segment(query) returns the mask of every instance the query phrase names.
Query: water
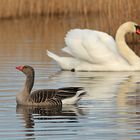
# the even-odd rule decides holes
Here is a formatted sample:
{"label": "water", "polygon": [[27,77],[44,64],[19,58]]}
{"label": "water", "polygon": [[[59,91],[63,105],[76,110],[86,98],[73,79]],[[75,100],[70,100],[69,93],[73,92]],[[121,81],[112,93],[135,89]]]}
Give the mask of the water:
{"label": "water", "polygon": [[[47,19],[38,18],[36,19],[28,19],[0,21],[0,139],[5,140],[9,139],[12,140],[18,139],[19,140],[37,139],[68,140],[98,140],[136,140],[140,139],[140,72],[75,72],[61,71],[58,65],[52,60],[46,56],[46,48],[59,54],[61,54],[60,50],[64,45],[64,35],[68,29],[76,26],[77,21],[70,22],[70,20],[52,19],[48,21]],[[82,98],[77,106],[65,106],[61,108],[50,110],[43,108],[24,107],[16,106],[15,97],[16,93],[20,91],[23,87],[25,79],[24,75],[15,69],[16,66],[26,64],[31,65],[35,68],[36,74],[34,89],[49,88],[55,88],[69,86],[83,86],[87,91],[87,95]],[[84,27],[84,23],[78,26]]]}

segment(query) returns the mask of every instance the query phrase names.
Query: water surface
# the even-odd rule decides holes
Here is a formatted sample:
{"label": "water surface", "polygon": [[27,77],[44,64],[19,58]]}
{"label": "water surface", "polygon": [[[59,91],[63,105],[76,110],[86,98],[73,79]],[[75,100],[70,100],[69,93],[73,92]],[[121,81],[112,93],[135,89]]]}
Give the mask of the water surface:
{"label": "water surface", "polygon": [[[58,65],[52,60],[46,56],[46,48],[59,54],[62,54],[60,50],[64,45],[64,40],[63,42],[64,35],[69,28],[75,27],[77,22],[69,20],[65,22],[59,19],[52,19],[49,21],[46,19],[39,18],[35,19],[25,19],[10,21],[11,20],[4,21],[0,21],[0,139],[9,139],[13,140],[18,139],[40,139],[77,140],[91,140],[95,139],[106,140],[136,140],[140,139],[140,72],[75,72],[61,71]],[[84,87],[88,94],[82,98],[77,106],[65,106],[62,108],[55,108],[51,110],[46,108],[40,108],[16,106],[15,97],[16,93],[20,91],[23,87],[25,79],[24,75],[14,68],[18,65],[24,65],[27,64],[35,67],[36,74],[34,90],[44,88],[55,88],[69,86],[80,86]],[[82,24],[81,27],[86,26]]]}

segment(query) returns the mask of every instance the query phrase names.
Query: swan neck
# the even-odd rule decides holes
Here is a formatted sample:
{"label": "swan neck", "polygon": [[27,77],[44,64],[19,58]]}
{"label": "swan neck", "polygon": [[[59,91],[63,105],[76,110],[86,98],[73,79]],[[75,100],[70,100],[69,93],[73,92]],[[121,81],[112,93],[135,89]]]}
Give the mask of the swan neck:
{"label": "swan neck", "polygon": [[[116,40],[117,45],[118,44],[123,43],[127,45],[125,40],[125,36],[127,33],[127,31],[123,29],[119,28],[116,34],[116,38],[115,36]],[[118,47],[120,47],[119,45]]]}
{"label": "swan neck", "polygon": [[131,31],[130,31],[128,27],[123,25],[117,30],[117,31],[115,39],[116,39],[117,48],[120,53],[125,60],[131,65],[138,65],[136,64],[140,63],[139,57],[130,49],[125,40],[125,35],[129,32],[133,32]]}

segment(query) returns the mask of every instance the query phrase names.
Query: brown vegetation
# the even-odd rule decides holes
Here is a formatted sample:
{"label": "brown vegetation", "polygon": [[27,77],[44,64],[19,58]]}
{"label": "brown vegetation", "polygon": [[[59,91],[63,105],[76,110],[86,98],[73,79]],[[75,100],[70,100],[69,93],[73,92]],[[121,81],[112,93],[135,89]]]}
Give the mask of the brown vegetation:
{"label": "brown vegetation", "polygon": [[[137,18],[139,12],[139,8],[140,2],[139,0],[0,0],[0,16],[1,18],[10,17],[32,16],[33,15],[67,15],[78,14],[82,14],[86,15],[90,13],[94,13],[98,15],[102,14],[102,12],[105,16],[107,15],[112,19],[116,18],[119,19],[121,14],[121,17],[130,18],[128,17],[136,16],[133,18]],[[137,12],[137,16],[136,14]]]}
{"label": "brown vegetation", "polygon": [[[140,24],[140,10],[139,6],[140,4],[140,0],[0,0],[0,18],[31,17],[40,15],[44,15],[46,17],[51,17],[61,15],[63,18],[70,17],[66,19],[68,20],[68,24],[70,24],[74,23],[76,25],[72,26],[71,25],[68,27],[74,27],[74,26],[78,25],[79,28],[83,25],[85,24],[84,28],[89,27],[87,28],[92,28],[98,30],[104,31],[111,34],[111,35],[115,35],[117,29],[119,25],[127,21],[134,21]],[[79,14],[81,18],[82,17],[80,22],[76,21]]]}

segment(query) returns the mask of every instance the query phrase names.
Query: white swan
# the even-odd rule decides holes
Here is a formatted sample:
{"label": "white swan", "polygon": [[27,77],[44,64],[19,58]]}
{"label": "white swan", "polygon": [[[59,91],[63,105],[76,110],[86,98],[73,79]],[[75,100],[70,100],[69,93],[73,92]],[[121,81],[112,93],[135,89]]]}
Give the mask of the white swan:
{"label": "white swan", "polygon": [[128,46],[125,41],[125,34],[129,32],[136,33],[140,35],[140,26],[133,22],[127,22],[123,24],[122,24],[117,31],[116,36],[116,43],[115,41],[112,36],[111,36],[106,33],[98,31],[86,29],[73,29],[68,32],[65,38],[65,40],[67,47],[63,48],[62,50],[67,53],[71,55],[71,57],[61,57],[55,54],[48,51],[47,52],[49,57],[50,57],[56,61],[60,66],[63,70],[87,71],[136,71],[140,70],[140,59]]}

